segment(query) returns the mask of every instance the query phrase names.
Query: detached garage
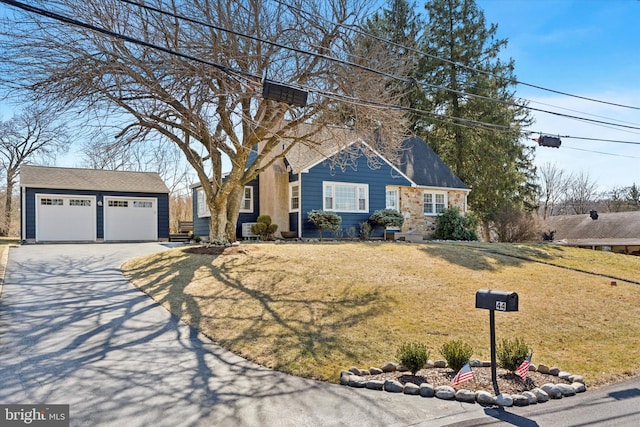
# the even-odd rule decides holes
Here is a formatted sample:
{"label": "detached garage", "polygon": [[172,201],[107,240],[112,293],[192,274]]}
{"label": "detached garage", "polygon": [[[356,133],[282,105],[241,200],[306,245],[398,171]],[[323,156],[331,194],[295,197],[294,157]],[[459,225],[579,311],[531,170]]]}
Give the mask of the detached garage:
{"label": "detached garage", "polygon": [[21,205],[21,240],[28,242],[95,241],[146,241],[169,240],[169,190],[157,173],[100,170],[33,166],[23,166],[20,173]]}

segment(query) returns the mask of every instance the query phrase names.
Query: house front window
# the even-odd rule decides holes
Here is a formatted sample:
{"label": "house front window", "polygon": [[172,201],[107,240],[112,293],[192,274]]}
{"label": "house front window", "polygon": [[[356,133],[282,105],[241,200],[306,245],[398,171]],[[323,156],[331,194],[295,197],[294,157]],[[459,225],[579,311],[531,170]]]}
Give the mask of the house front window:
{"label": "house front window", "polygon": [[253,187],[249,186],[248,186],[244,188],[243,197],[241,204],[240,212],[253,212]]}
{"label": "house front window", "polygon": [[386,191],[386,209],[393,209],[397,211],[400,211],[399,206],[398,188],[387,188]]}
{"label": "house front window", "polygon": [[295,212],[299,211],[300,207],[300,186],[297,184],[292,184],[290,187],[290,210],[291,212]]}
{"label": "house front window", "polygon": [[424,200],[423,207],[424,215],[439,215],[447,206],[446,193],[440,192],[424,192]]}
{"label": "house front window", "polygon": [[196,193],[197,195],[197,214],[199,218],[208,217],[212,216],[211,215],[206,201],[206,197],[203,189],[198,189]]}
{"label": "house front window", "polygon": [[344,183],[332,182],[323,182],[324,205],[322,209],[330,211],[351,212],[368,212],[368,206],[369,192],[367,184]]}

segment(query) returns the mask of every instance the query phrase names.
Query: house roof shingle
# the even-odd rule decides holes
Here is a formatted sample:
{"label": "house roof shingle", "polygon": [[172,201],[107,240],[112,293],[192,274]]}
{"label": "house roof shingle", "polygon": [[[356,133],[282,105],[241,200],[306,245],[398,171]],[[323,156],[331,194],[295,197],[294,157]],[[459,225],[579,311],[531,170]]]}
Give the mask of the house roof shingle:
{"label": "house roof shingle", "polygon": [[113,191],[148,193],[168,193],[169,189],[156,172],[136,172],[55,167],[23,165],[20,172],[21,187],[78,190]]}
{"label": "house roof shingle", "polygon": [[546,219],[546,225],[549,230],[555,230],[554,239],[563,240],[572,245],[596,246],[605,245],[640,245],[640,211],[632,211],[632,212],[598,213],[598,219],[592,220],[589,214],[552,216]]}
{"label": "house roof shingle", "polygon": [[403,173],[419,186],[463,189],[468,190],[469,188],[462,181],[444,162],[431,148],[422,138],[413,136],[403,141],[404,149],[401,156],[400,162],[397,166]]}

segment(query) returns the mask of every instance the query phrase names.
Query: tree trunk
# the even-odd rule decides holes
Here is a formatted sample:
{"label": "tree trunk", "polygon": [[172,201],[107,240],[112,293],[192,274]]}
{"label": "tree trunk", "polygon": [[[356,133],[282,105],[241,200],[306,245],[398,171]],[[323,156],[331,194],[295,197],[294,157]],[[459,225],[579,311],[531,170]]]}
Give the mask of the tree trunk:
{"label": "tree trunk", "polygon": [[15,178],[15,171],[7,168],[6,177],[6,184],[5,205],[4,214],[2,218],[2,223],[0,227],[0,237],[8,237],[10,232],[12,212],[12,208],[13,190]]}

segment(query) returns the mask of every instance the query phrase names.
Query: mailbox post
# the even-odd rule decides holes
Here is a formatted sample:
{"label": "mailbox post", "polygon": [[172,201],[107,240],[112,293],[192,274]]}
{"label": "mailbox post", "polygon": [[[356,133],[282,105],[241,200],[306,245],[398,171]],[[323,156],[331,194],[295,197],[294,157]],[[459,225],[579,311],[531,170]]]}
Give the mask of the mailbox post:
{"label": "mailbox post", "polygon": [[491,352],[491,370],[493,387],[496,396],[500,394],[497,381],[496,360],[495,325],[495,311],[513,312],[518,311],[518,294],[514,292],[510,292],[490,290],[478,290],[476,293],[476,308],[488,309],[490,313],[490,330]]}

